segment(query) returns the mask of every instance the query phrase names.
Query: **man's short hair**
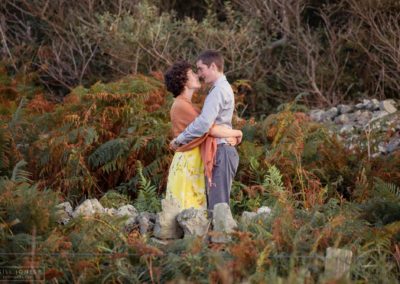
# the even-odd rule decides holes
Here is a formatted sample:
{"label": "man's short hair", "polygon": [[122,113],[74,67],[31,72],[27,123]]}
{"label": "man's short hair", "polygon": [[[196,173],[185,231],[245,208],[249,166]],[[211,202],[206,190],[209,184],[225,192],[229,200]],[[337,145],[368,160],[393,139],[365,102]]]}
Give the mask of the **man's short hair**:
{"label": "man's short hair", "polygon": [[165,84],[168,91],[172,93],[174,97],[178,96],[183,92],[185,85],[188,80],[188,72],[191,68],[191,64],[186,61],[179,61],[175,63],[165,72],[164,77]]}
{"label": "man's short hair", "polygon": [[216,67],[217,67],[218,71],[223,72],[224,68],[224,59],[220,52],[219,52],[215,50],[207,50],[203,52],[197,57],[197,61],[201,60],[203,64],[207,65],[209,68],[212,63],[215,63]]}

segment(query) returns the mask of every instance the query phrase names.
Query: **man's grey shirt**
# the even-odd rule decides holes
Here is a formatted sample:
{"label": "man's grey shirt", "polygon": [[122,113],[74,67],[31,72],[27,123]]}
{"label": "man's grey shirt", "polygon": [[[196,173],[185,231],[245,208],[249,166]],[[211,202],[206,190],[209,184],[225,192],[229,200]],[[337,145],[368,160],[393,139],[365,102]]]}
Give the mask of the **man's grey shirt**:
{"label": "man's grey shirt", "polygon": [[[196,138],[200,137],[209,131],[209,130],[213,124],[222,125],[229,128],[232,128],[232,119],[234,108],[234,93],[229,83],[224,75],[216,81],[206,98],[200,115],[176,138],[176,142],[180,144],[186,144]],[[226,140],[222,138],[218,138],[216,143],[226,143]]]}

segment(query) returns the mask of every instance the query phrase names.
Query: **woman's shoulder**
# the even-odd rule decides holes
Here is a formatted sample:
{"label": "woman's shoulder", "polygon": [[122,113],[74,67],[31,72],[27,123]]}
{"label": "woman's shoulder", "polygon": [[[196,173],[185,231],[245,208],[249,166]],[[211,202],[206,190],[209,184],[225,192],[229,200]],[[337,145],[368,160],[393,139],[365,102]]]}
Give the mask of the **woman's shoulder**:
{"label": "woman's shoulder", "polygon": [[175,99],[172,105],[171,109],[171,113],[173,112],[177,112],[194,113],[198,113],[198,110],[189,102],[185,100],[179,99]]}

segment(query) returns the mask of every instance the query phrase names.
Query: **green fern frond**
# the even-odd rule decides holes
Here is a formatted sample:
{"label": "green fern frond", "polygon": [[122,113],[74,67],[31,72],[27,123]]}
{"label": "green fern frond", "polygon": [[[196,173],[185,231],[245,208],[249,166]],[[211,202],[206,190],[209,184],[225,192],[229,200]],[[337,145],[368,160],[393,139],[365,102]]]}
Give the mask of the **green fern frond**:
{"label": "green fern frond", "polygon": [[267,190],[278,191],[282,191],[285,189],[284,185],[282,181],[282,176],[278,168],[274,165],[272,165],[268,170],[268,174],[265,176],[263,185]]}
{"label": "green fern frond", "polygon": [[158,198],[157,193],[157,187],[152,184],[150,180],[146,179],[143,173],[143,168],[140,162],[138,162],[138,171],[137,169],[139,180],[139,191],[138,196],[134,203],[135,208],[136,208],[140,211],[144,211],[157,212],[161,210],[161,204]]}
{"label": "green fern frond", "polygon": [[374,194],[375,197],[378,197],[393,201],[400,200],[400,187],[392,183],[386,182],[378,178],[375,178],[374,189],[375,189]]}
{"label": "green fern frond", "polygon": [[88,161],[90,165],[95,168],[106,164],[107,163],[114,161],[123,156],[128,150],[128,144],[126,139],[121,138],[108,141],[99,147],[89,156]]}

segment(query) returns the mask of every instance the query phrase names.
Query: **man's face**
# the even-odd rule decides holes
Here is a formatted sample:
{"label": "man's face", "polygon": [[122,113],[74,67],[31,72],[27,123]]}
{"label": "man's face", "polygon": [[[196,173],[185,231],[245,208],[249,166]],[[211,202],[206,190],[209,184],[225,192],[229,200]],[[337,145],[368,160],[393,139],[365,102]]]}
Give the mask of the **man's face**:
{"label": "man's face", "polygon": [[204,81],[206,83],[212,83],[213,73],[211,66],[209,67],[200,60],[196,62],[197,72],[198,75],[200,79]]}
{"label": "man's face", "polygon": [[194,89],[195,90],[200,88],[201,86],[199,80],[198,75],[191,70],[193,69],[189,69],[187,73],[187,78],[188,78],[186,83],[186,87],[190,89]]}

